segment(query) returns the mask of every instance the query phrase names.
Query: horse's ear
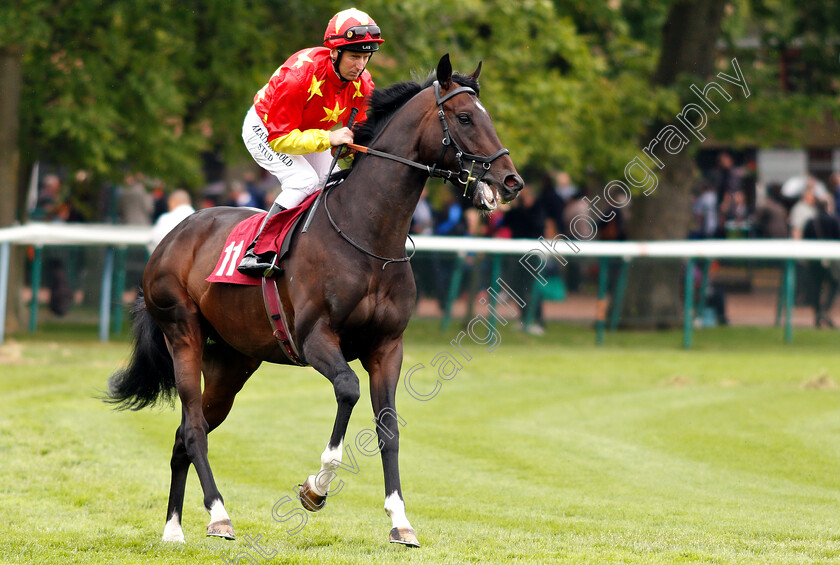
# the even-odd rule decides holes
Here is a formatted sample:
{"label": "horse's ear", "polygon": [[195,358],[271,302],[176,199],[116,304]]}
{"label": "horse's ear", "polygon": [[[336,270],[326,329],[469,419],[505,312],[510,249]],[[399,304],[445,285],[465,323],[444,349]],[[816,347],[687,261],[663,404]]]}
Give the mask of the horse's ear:
{"label": "horse's ear", "polygon": [[481,71],[482,65],[482,61],[480,61],[475,71],[470,75],[468,76],[473,79],[477,81]]}
{"label": "horse's ear", "polygon": [[442,88],[448,88],[451,80],[452,72],[452,68],[448,52],[440,60],[437,67],[436,76]]}

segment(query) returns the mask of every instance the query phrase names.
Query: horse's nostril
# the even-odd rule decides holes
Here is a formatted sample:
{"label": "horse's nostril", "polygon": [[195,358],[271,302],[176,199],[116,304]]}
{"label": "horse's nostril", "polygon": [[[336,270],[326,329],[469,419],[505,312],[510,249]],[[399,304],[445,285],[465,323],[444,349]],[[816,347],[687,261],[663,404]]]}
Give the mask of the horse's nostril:
{"label": "horse's nostril", "polygon": [[511,174],[506,177],[504,181],[505,186],[511,189],[516,191],[520,190],[523,186],[523,182],[521,178],[516,175]]}

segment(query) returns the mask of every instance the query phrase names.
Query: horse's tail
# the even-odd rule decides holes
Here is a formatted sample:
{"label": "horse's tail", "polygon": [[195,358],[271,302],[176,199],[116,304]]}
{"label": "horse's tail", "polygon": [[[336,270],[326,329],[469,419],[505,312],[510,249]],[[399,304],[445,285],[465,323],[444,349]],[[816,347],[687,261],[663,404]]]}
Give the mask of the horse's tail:
{"label": "horse's tail", "polygon": [[173,362],[166,345],[163,333],[145,307],[145,302],[142,296],[136,300],[133,310],[134,316],[132,327],[133,354],[128,366],[113,373],[109,380],[109,389],[104,400],[120,410],[130,409],[136,411],[161,401],[173,404],[176,387]]}

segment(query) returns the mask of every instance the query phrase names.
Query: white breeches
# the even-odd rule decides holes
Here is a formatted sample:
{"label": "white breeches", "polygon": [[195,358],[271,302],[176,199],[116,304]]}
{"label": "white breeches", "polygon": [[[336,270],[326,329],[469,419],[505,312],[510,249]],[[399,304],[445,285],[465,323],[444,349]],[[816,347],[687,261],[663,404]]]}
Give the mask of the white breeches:
{"label": "white breeches", "polygon": [[246,115],[243,125],[242,136],[247,149],[258,164],[277,178],[281,185],[282,191],[275,200],[277,204],[289,209],[299,204],[309,195],[322,187],[329,172],[332,156],[329,150],[305,155],[290,155],[275,152],[268,144],[268,132],[252,106]]}

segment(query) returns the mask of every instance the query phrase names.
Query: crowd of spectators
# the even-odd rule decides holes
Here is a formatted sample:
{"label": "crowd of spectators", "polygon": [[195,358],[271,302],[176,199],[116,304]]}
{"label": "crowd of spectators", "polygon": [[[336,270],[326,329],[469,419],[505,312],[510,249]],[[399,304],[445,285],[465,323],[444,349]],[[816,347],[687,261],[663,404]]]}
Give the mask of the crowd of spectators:
{"label": "crowd of spectators", "polygon": [[[716,165],[698,184],[692,196],[692,223],[685,236],[696,239],[743,237],[813,239],[840,239],[840,173],[832,174],[827,186],[809,175],[791,179],[783,185],[766,187],[765,194],[757,197],[754,180],[747,167],[736,165],[728,152],[718,154]],[[510,204],[501,204],[493,213],[481,214],[467,200],[449,189],[423,191],[412,221],[411,233],[426,235],[471,236],[506,238],[553,238],[559,234],[576,239],[570,232],[570,223],[577,215],[589,218],[587,222],[576,222],[577,236],[587,236],[586,230],[595,228],[595,238],[601,240],[625,240],[626,215],[633,207],[603,209],[597,214],[591,211],[586,200],[586,187],[576,185],[568,173],[556,170],[526,184],[519,197]],[[275,178],[261,170],[259,175],[249,171],[229,183],[215,180],[194,196],[137,173],[130,173],[112,192],[110,211],[99,211],[122,224],[154,226],[162,216],[171,219],[173,209],[180,207],[179,212],[221,205],[268,209],[280,189]],[[30,218],[41,221],[73,222],[89,219],[75,207],[71,198],[72,186],[65,186],[57,174],[43,175],[36,205],[30,209]],[[821,262],[814,262],[799,270],[808,291],[808,302],[814,307],[816,326],[834,326],[828,314],[840,283],[833,268]],[[415,262],[421,294],[437,299],[442,308],[447,300],[453,261],[445,256],[419,257]],[[545,275],[560,281],[570,291],[578,290],[582,278],[580,262],[571,262],[561,271],[551,261]],[[505,273],[518,282],[530,299],[534,293],[533,278],[523,270],[509,265]],[[530,331],[541,332],[539,315]],[[468,266],[478,260],[468,256]]]}
{"label": "crowd of spectators", "polygon": [[[518,198],[508,204],[501,204],[491,213],[483,214],[471,206],[470,201],[445,188],[433,192],[434,203],[430,198],[428,189],[423,192],[414,215],[411,228],[412,234],[429,235],[534,239],[540,237],[553,238],[559,234],[575,239],[569,231],[571,219],[580,214],[592,219],[592,223],[578,222],[579,227],[596,226],[598,239],[620,240],[625,238],[623,210],[618,209],[604,210],[603,216],[611,219],[606,222],[591,213],[585,200],[586,190],[574,184],[569,174],[562,170],[539,177],[537,184],[526,182]],[[561,273],[558,262],[550,261],[542,274],[552,283],[544,288],[537,288],[533,277],[518,264],[516,256],[505,259],[504,280],[514,287],[522,290],[526,304],[536,303],[534,321],[524,329],[531,333],[540,334],[544,331],[540,303],[548,287],[562,292],[578,289],[581,281],[581,265],[577,262],[570,262]],[[422,295],[436,299],[441,309],[445,307],[448,297],[450,283],[457,260],[448,254],[431,254],[418,257],[413,261],[418,287]],[[462,290],[472,295],[485,286],[489,276],[487,264],[481,262],[480,257],[469,255],[464,260],[467,271]]]}
{"label": "crowd of spectators", "polygon": [[[754,181],[746,181],[746,168],[735,165],[730,155],[725,152],[719,154],[716,168],[700,182],[693,198],[693,223],[689,238],[722,238],[825,239],[840,240],[840,172],[830,175],[827,186],[810,174],[795,176],[782,183],[763,187],[763,194],[756,194]],[[829,315],[840,281],[840,273],[834,265],[826,261],[810,261],[799,263],[797,288],[802,289],[800,300],[813,308],[816,328],[835,326]]]}

